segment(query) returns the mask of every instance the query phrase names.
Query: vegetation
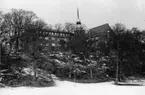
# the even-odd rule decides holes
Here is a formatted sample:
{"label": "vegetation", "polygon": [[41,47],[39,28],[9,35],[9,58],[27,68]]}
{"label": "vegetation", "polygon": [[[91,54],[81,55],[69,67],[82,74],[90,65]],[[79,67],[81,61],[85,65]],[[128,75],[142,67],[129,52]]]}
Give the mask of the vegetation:
{"label": "vegetation", "polygon": [[[64,32],[75,33],[75,24],[67,22],[63,25],[59,24],[54,25],[54,28],[50,25],[47,24],[42,20],[36,16],[36,14],[31,11],[13,9],[9,12],[4,14],[5,13],[0,12],[0,51],[1,56],[0,67],[0,83],[9,86],[49,86],[53,84],[53,79],[52,74],[60,78],[64,79],[84,80],[89,82],[89,80],[95,80],[95,82],[99,82],[113,80],[117,77],[118,81],[123,81],[127,78],[131,76],[143,76],[145,73],[145,59],[144,61],[145,53],[145,39],[144,37],[145,31],[142,31],[137,28],[132,28],[131,30],[127,29],[124,25],[119,23],[115,24],[112,28],[114,35],[113,39],[106,43],[104,39],[97,42],[97,47],[91,39],[86,40],[85,36],[80,36],[72,39],[68,39],[62,40],[64,39],[55,40],[55,43],[59,43],[59,45],[53,46],[53,42],[50,38],[46,39],[46,37],[38,34],[37,32],[45,30],[50,31]],[[110,45],[112,48],[105,48]]]}

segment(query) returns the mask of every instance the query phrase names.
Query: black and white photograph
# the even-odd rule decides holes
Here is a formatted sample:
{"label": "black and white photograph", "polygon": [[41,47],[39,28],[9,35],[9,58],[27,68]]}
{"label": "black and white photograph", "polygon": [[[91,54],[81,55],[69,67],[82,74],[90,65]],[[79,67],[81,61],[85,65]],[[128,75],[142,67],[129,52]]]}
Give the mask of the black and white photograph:
{"label": "black and white photograph", "polygon": [[145,0],[0,0],[0,95],[145,95]]}

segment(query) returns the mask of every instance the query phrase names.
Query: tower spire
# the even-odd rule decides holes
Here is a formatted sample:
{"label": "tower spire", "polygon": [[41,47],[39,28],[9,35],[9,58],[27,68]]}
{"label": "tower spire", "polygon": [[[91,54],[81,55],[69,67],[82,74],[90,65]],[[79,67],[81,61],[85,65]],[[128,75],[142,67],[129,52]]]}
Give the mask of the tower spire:
{"label": "tower spire", "polygon": [[79,8],[77,6],[77,20],[76,24],[79,25],[77,24],[81,24],[81,23],[79,15]]}
{"label": "tower spire", "polygon": [[78,20],[80,20],[79,17],[79,10],[77,6],[77,16]]}
{"label": "tower spire", "polygon": [[83,33],[83,26],[82,28],[80,17],[79,12],[79,8],[77,6],[77,15],[76,28],[75,34],[80,35],[84,34]]}

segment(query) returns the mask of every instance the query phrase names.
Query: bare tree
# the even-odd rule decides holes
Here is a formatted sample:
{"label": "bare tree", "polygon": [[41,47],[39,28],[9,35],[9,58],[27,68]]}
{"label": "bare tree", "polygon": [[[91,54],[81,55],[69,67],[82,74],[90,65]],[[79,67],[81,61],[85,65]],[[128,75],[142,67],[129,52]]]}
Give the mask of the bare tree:
{"label": "bare tree", "polygon": [[48,30],[53,30],[52,26],[53,25],[49,24],[44,28]]}
{"label": "bare tree", "polygon": [[70,32],[74,32],[75,31],[75,27],[76,27],[74,23],[66,22],[64,26],[65,31]]}
{"label": "bare tree", "polygon": [[[70,22],[66,22],[64,25],[64,30],[68,32],[72,32],[73,33],[76,29],[76,24]],[[87,30],[87,28],[85,24],[81,24],[81,25],[83,29],[83,30]]]}
{"label": "bare tree", "polygon": [[31,27],[32,22],[36,19],[38,19],[36,15],[36,14],[31,11],[27,11],[20,9],[21,10],[13,9],[12,8],[11,12],[4,14],[3,17],[4,21],[3,21],[1,30],[4,32],[6,36],[8,36],[9,39],[7,40],[12,39],[13,39],[13,41],[15,45],[15,49],[17,49],[19,46],[19,42],[20,44],[19,40],[19,36],[24,32],[26,31],[24,30],[30,27]]}
{"label": "bare tree", "polygon": [[35,28],[39,30],[45,29],[47,26],[47,24],[41,19],[37,19],[39,20],[33,21],[32,26],[33,24],[33,28]]}
{"label": "bare tree", "polygon": [[3,18],[2,15],[2,11],[0,11],[0,38],[2,34],[1,27],[2,29],[2,22]]}
{"label": "bare tree", "polygon": [[62,31],[63,29],[63,28],[62,24],[58,23],[57,25],[56,23],[54,27],[56,31]]}
{"label": "bare tree", "polygon": [[126,29],[125,25],[120,23],[116,23],[112,28],[115,33],[120,34],[126,31]]}

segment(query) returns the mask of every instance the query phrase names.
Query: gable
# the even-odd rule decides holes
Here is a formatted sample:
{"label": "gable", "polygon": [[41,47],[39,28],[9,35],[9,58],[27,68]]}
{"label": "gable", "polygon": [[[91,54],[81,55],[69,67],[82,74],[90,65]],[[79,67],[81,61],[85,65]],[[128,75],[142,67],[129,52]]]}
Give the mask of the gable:
{"label": "gable", "polygon": [[106,34],[108,32],[106,31],[111,31],[111,29],[109,25],[110,24],[104,24],[102,25],[101,25],[97,27],[91,28],[88,33],[90,33],[88,34],[92,37],[94,37],[98,35]]}

